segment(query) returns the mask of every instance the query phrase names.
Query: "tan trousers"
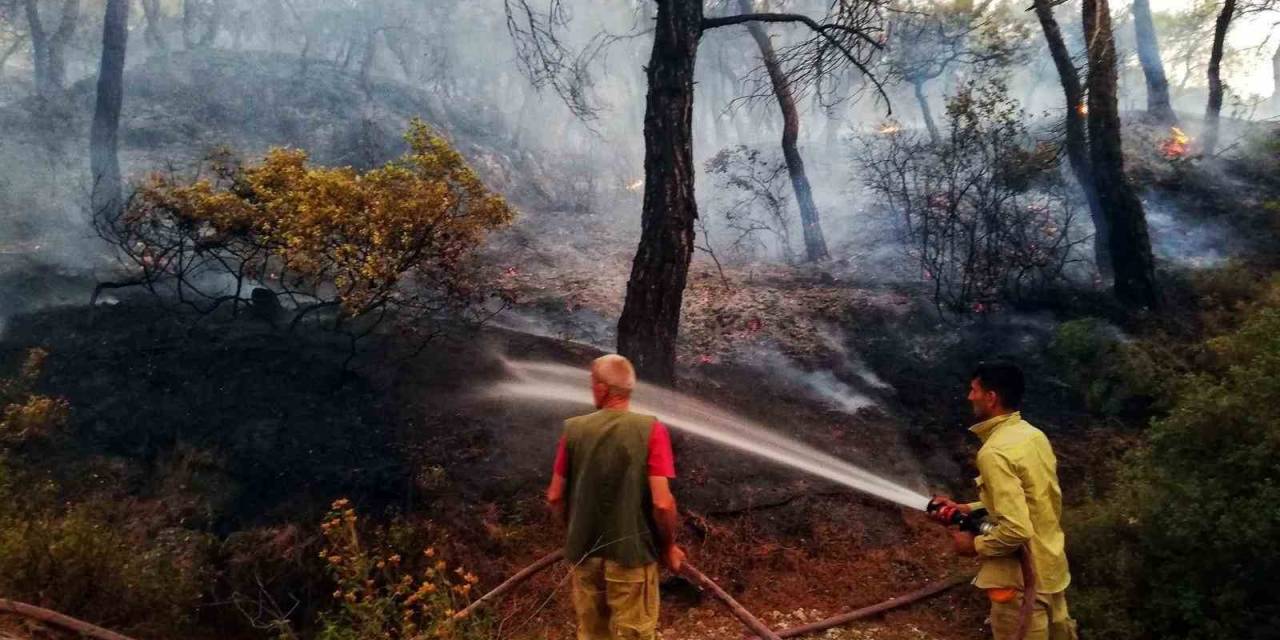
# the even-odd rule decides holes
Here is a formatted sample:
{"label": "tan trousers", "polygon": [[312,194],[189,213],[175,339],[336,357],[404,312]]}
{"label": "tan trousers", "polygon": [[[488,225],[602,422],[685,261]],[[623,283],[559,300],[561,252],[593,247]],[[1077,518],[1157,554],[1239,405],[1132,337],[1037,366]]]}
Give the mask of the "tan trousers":
{"label": "tan trousers", "polygon": [[[1026,635],[1024,640],[1077,640],[1076,622],[1070,618],[1064,591],[1052,594],[1037,594],[1036,603]],[[991,624],[995,640],[1004,640],[1013,638],[1017,630],[1023,595],[1020,591],[1012,601],[1005,603],[992,602],[990,614]]]}
{"label": "tan trousers", "polygon": [[577,640],[654,640],[657,625],[659,605],[658,582],[658,565],[654,563],[638,567],[625,567],[600,558],[588,558],[574,569],[572,597],[578,621]]}

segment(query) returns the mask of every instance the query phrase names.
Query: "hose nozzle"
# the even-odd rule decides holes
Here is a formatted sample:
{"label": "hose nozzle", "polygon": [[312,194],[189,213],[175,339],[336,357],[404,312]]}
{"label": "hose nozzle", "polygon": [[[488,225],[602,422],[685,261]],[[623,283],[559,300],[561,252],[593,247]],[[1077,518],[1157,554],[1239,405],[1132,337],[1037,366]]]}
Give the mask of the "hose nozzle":
{"label": "hose nozzle", "polygon": [[995,524],[987,521],[988,513],[986,509],[975,509],[967,513],[963,512],[955,506],[948,505],[940,497],[934,497],[927,505],[925,509],[926,513],[948,526],[955,526],[962,530],[978,535],[987,534]]}

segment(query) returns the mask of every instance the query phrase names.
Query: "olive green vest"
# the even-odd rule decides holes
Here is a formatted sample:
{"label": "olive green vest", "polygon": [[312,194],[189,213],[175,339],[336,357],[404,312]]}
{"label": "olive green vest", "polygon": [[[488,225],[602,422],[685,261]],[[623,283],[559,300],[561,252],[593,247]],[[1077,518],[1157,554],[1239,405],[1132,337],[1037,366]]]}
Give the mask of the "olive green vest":
{"label": "olive green vest", "polygon": [[568,471],[567,501],[569,520],[565,556],[573,564],[587,557],[602,557],[628,567],[641,566],[655,561],[657,557],[648,483],[648,442],[655,417],[630,412],[606,409],[565,421],[564,430]]}

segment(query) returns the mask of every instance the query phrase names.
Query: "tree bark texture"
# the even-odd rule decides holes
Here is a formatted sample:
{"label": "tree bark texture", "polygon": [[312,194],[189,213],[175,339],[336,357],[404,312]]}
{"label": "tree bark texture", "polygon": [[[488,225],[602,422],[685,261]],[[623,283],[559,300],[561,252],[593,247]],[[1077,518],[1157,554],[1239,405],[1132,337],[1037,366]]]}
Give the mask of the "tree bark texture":
{"label": "tree bark texture", "polygon": [[1138,55],[1145,79],[1147,90],[1147,113],[1157,123],[1168,125],[1177,125],[1177,117],[1171,105],[1167,78],[1160,53],[1158,37],[1151,14],[1150,0],[1134,0],[1132,9]]}
{"label": "tree bark texture", "polygon": [[1110,233],[1109,243],[1114,272],[1114,290],[1118,299],[1132,309],[1155,308],[1159,302],[1152,251],[1142,203],[1125,176],[1117,92],[1117,61],[1108,0],[1086,0],[1082,3],[1084,31],[1088,48],[1088,124],[1090,159],[1094,183]]}
{"label": "tree bark texture", "polygon": [[658,0],[652,52],[646,71],[648,82],[644,128],[645,152],[645,180],[641,236],[627,288],[623,311],[618,326],[618,352],[631,359],[641,377],[653,383],[672,384],[675,378],[675,352],[682,300],[694,243],[694,223],[698,215],[694,193],[694,164],[692,150],[692,110],[694,94],[694,70],[703,14],[702,0]]}
{"label": "tree bark texture", "polygon": [[1213,154],[1217,146],[1219,135],[1219,120],[1224,97],[1224,85],[1221,78],[1221,64],[1224,53],[1226,35],[1233,19],[1236,6],[1236,0],[1225,0],[1215,23],[1214,35],[1207,74],[1209,93],[1205,119],[1205,127],[1203,137],[1203,149],[1206,154]]}
{"label": "tree bark texture", "polygon": [[926,95],[924,91],[924,80],[912,81],[913,92],[919,105],[922,117],[929,135],[931,142],[935,145],[942,144],[942,139],[941,134],[935,121]]}
{"label": "tree bark texture", "polygon": [[111,219],[118,215],[123,205],[123,194],[118,156],[118,133],[123,95],[123,79],[128,31],[129,0],[107,0],[103,32],[103,47],[98,77],[95,111],[90,134],[90,158],[92,185],[91,199],[94,216],[107,216]]}
{"label": "tree bark texture", "polygon": [[1107,219],[1103,212],[1092,176],[1086,127],[1084,90],[1076,67],[1053,12],[1050,0],[1035,0],[1033,7],[1044,32],[1050,53],[1058,73],[1065,100],[1064,143],[1069,165],[1084,194],[1095,230],[1094,241],[1095,262],[1104,279],[1110,279],[1112,275],[1112,263]]}
{"label": "tree bark texture", "polygon": [[[778,60],[769,36],[760,22],[749,22],[746,27],[757,44],[783,117],[783,129],[781,139],[781,146],[798,207],[808,262],[818,262],[830,257],[821,226],[819,213],[813,198],[812,191],[797,144],[799,129],[799,117],[790,83]],[[755,12],[751,0],[739,0],[740,11],[745,14]]]}
{"label": "tree bark texture", "polygon": [[43,97],[53,97],[61,94],[65,86],[65,72],[66,68],[65,53],[67,45],[75,31],[80,16],[80,0],[64,0],[57,28],[52,34],[47,31],[39,13],[37,0],[23,0],[31,38],[34,79],[37,94]]}

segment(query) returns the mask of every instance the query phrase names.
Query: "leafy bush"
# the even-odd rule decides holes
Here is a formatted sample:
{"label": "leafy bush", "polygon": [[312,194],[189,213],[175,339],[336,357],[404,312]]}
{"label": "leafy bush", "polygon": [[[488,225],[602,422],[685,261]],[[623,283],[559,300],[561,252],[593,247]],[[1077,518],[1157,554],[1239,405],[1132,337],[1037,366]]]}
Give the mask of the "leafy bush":
{"label": "leafy bush", "polygon": [[420,529],[399,522],[383,528],[362,526],[356,513],[346,499],[336,501],[322,526],[326,546],[320,555],[328,564],[337,588],[333,594],[335,607],[322,617],[321,640],[413,640],[431,638],[489,638],[483,619],[454,620],[452,616],[469,602],[477,577],[457,566],[451,571],[434,546],[421,547],[418,539]]}
{"label": "leafy bush", "polygon": [[406,136],[411,150],[402,158],[370,171],[309,166],[305,151],[274,148],[258,166],[242,166],[223,155],[210,161],[211,177],[190,182],[172,175],[155,174],[142,184],[122,216],[97,220],[99,231],[116,245],[139,284],[204,313],[228,306],[236,313],[246,306],[274,321],[287,310],[292,312],[291,328],[310,316],[329,314],[334,329],[361,336],[386,317],[400,317],[407,331],[421,327],[445,313],[466,310],[485,295],[466,259],[488,231],[508,223],[514,215],[502,198],[488,191],[458,153],[420,121],[415,120]]}
{"label": "leafy bush", "polygon": [[0,379],[0,444],[12,444],[47,435],[65,423],[70,408],[65,400],[33,393],[33,386],[39,377],[48,354],[44,350],[36,348],[29,350],[17,376],[12,378]]}
{"label": "leafy bush", "polygon": [[[739,257],[750,259],[766,255],[772,246],[783,261],[791,263],[795,258],[791,237],[793,215],[788,204],[792,199],[791,185],[786,163],[781,158],[744,145],[723,148],[705,163],[705,172],[712,178],[714,191],[720,196],[718,210],[722,225],[731,237],[730,250]],[[704,224],[702,232],[705,236],[708,230]]]}
{"label": "leafy bush", "polygon": [[[1107,631],[1096,637],[1183,638],[1199,640],[1273,638],[1280,634],[1280,603],[1273,590],[1280,563],[1273,544],[1280,539],[1280,279],[1276,279],[1262,298],[1248,309],[1238,329],[1204,343],[1211,358],[1201,369],[1181,377],[1173,391],[1169,414],[1151,424],[1149,443],[1126,460],[1124,478],[1113,495],[1088,507],[1069,533],[1079,584],[1089,596],[1081,603],[1080,616],[1085,622]],[[1119,612],[1129,612],[1136,624],[1118,624],[1114,619]]]}
{"label": "leafy bush", "polygon": [[1148,346],[1125,338],[1115,327],[1098,318],[1083,318],[1062,323],[1056,330],[1050,346],[1050,353],[1066,381],[1081,393],[1089,410],[1107,416],[1130,417],[1146,415],[1163,395],[1165,383],[1172,374],[1169,363],[1160,361]]}
{"label": "leafy bush", "polygon": [[1027,117],[1002,83],[995,81],[983,85],[967,84],[947,102],[948,129],[939,145],[917,135],[889,128],[869,143],[861,158],[869,188],[897,219],[905,250],[934,290],[934,300],[940,310],[954,313],[981,311],[1001,302],[1021,299],[1062,282],[1069,265],[1082,259],[1078,250],[1089,236],[1077,233],[1079,210],[1059,170],[1055,147],[1037,142],[1023,123]]}
{"label": "leafy bush", "polygon": [[0,509],[0,592],[11,598],[28,601],[123,631],[166,634],[189,628],[202,599],[210,540],[206,535],[182,529],[140,530],[128,505],[123,503],[92,504],[88,502],[58,509],[39,504],[10,486],[0,498],[6,506]]}

